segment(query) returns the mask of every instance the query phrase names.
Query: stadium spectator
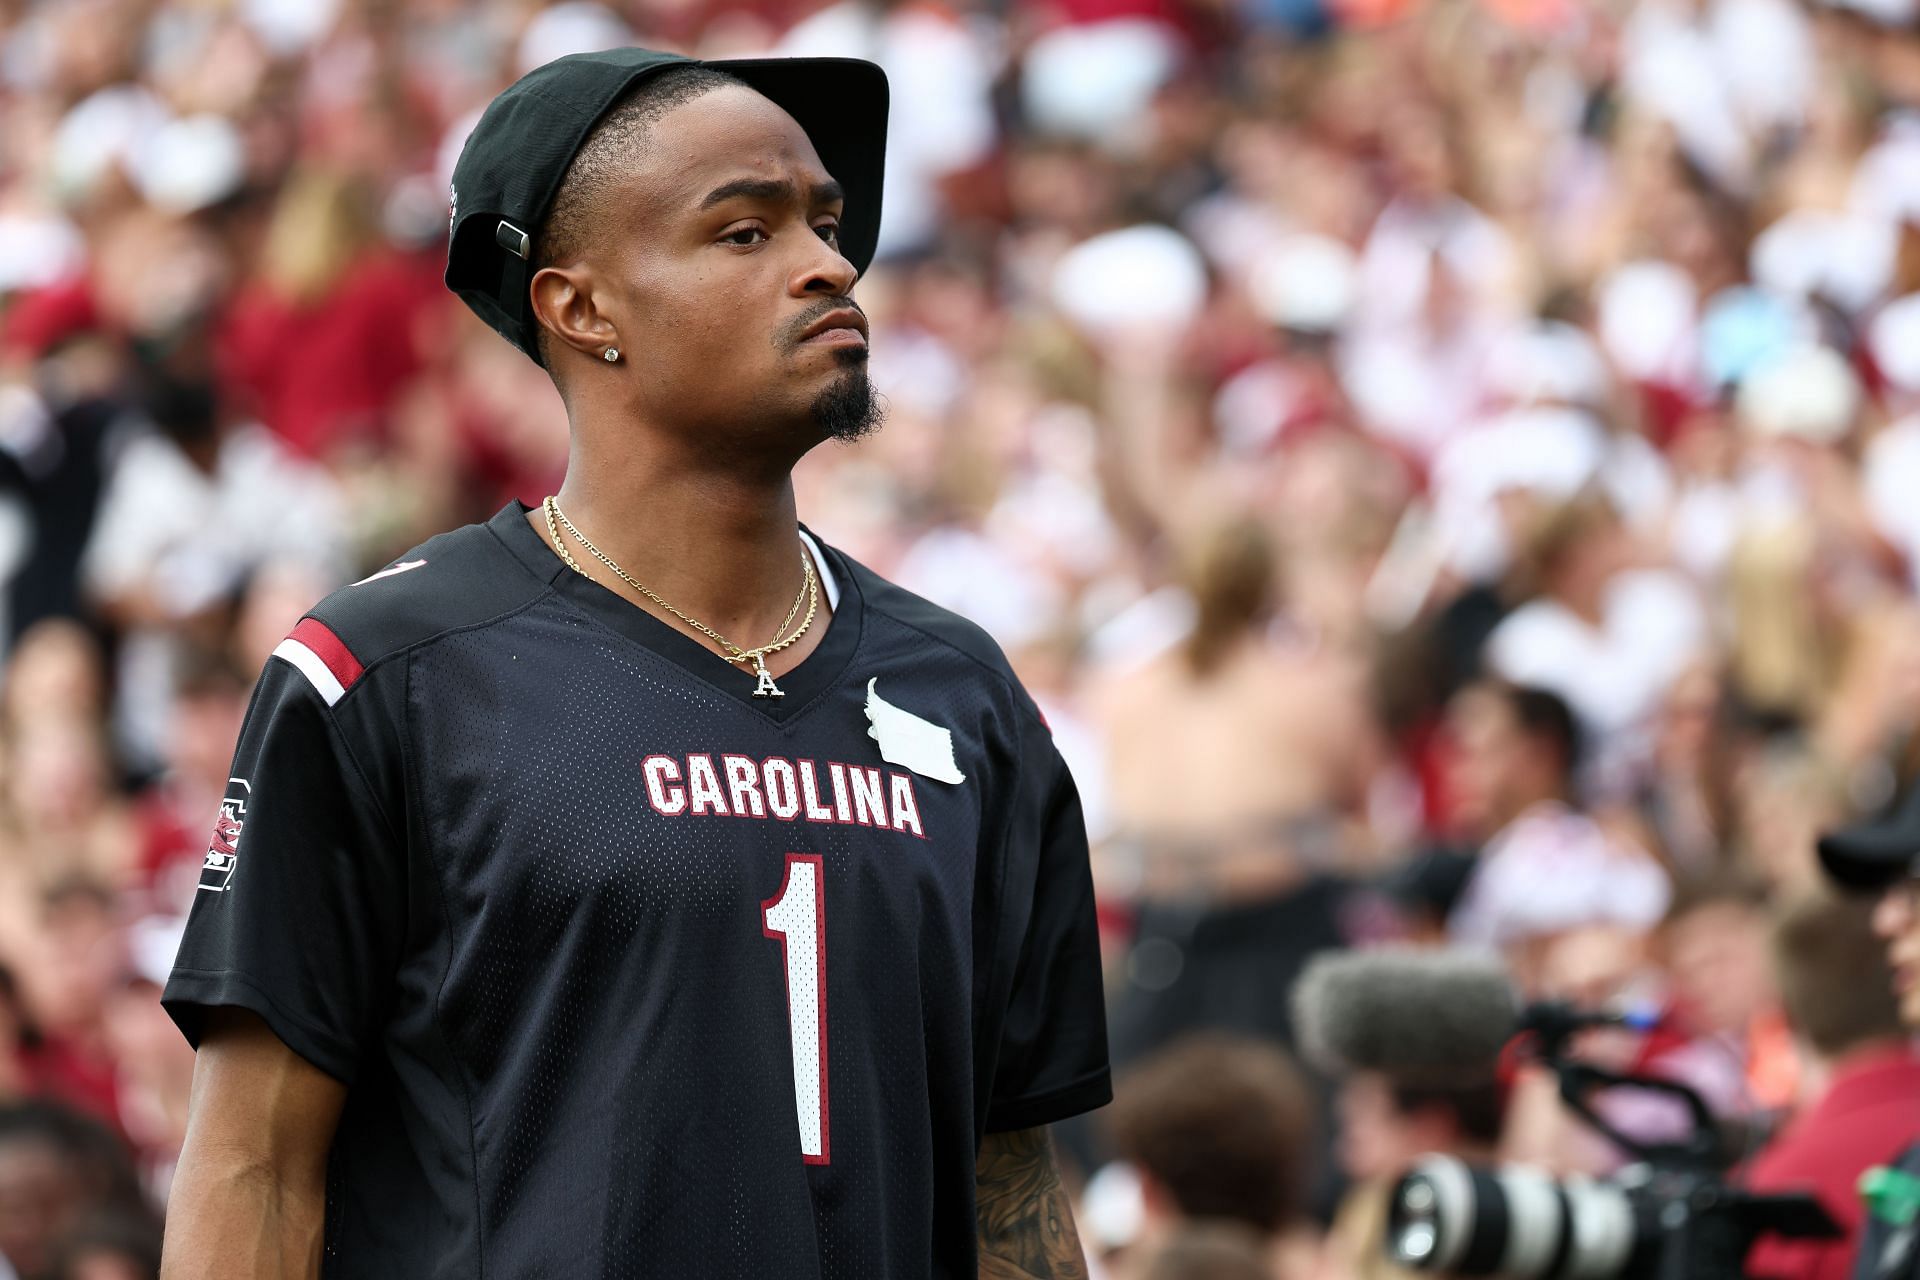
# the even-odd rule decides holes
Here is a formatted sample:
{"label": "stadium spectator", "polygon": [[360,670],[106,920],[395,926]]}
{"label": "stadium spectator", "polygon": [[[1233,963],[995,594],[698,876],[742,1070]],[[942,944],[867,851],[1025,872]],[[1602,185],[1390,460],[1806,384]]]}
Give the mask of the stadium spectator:
{"label": "stadium spectator", "polygon": [[345,555],[336,487],[325,474],[293,457],[260,427],[236,421],[203,375],[155,369],[145,404],[155,429],[132,438],[104,498],[81,568],[100,613],[124,631],[117,677],[122,691],[117,729],[123,749],[137,765],[152,768],[161,763],[181,639],[199,632],[217,635],[248,574],[281,557],[307,564],[329,579],[339,574]]}
{"label": "stadium spectator", "polygon": [[1450,779],[1456,819],[1465,833],[1483,840],[1478,866],[1449,918],[1449,934],[1458,945],[1499,947],[1508,953],[1522,986],[1538,986],[1547,948],[1557,936],[1589,926],[1614,926],[1636,931],[1651,928],[1665,911],[1670,890],[1667,875],[1652,858],[1579,810],[1575,784],[1582,740],[1569,705],[1553,692],[1499,682],[1484,682],[1462,691],[1451,703],[1449,718],[1456,753]]}
{"label": "stadium spectator", "polygon": [[1297,1068],[1282,1051],[1259,1042],[1217,1033],[1188,1036],[1138,1063],[1117,1082],[1114,1103],[1105,1118],[1117,1153],[1138,1174],[1143,1216],[1124,1256],[1108,1260],[1116,1275],[1155,1275],[1147,1261],[1191,1223],[1225,1222],[1244,1230],[1277,1273],[1284,1276],[1310,1248],[1313,1235],[1307,1220],[1315,1143],[1312,1098]]}
{"label": "stadium spectator", "polygon": [[1747,1271],[1756,1280],[1844,1280],[1852,1274],[1863,1213],[1857,1185],[1864,1170],[1887,1161],[1920,1136],[1920,1063],[1904,1029],[1884,948],[1871,929],[1871,904],[1809,892],[1781,907],[1771,927],[1772,960],[1788,1022],[1808,1065],[1798,1114],[1749,1167],[1746,1184],[1759,1191],[1812,1191],[1846,1234],[1833,1242],[1762,1239],[1748,1256]]}
{"label": "stadium spectator", "polygon": [[[1703,1062],[1696,1084],[1726,1112],[1784,1107],[1792,1102],[1798,1073],[1782,1013],[1776,966],[1769,958],[1768,888],[1751,875],[1735,870],[1680,881],[1655,943],[1668,988],[1667,999],[1672,1020],[1694,1044],[1688,1052]],[[1728,1081],[1726,1068],[1734,1067],[1739,1078]]]}
{"label": "stadium spectator", "polygon": [[1307,956],[1343,943],[1343,888],[1327,875],[1350,850],[1372,731],[1370,706],[1354,663],[1280,629],[1274,547],[1260,522],[1243,517],[1221,522],[1187,548],[1183,578],[1194,614],[1182,640],[1154,658],[1107,673],[1089,696],[1107,752],[1114,824],[1096,863],[1110,898],[1136,907],[1130,945],[1113,976],[1119,988],[1110,1031],[1116,1063],[1123,1063],[1192,1029],[1225,1028],[1287,1041],[1284,995]]}
{"label": "stadium spectator", "polygon": [[1508,681],[1549,691],[1564,699],[1579,718],[1592,757],[1586,763],[1598,784],[1617,790],[1648,752],[1647,729],[1662,699],[1705,643],[1705,619],[1690,584],[1675,570],[1635,567],[1628,529],[1605,495],[1584,495],[1542,514],[1522,553],[1527,575],[1540,594],[1510,613],[1488,637],[1487,659],[1491,670]]}
{"label": "stadium spectator", "polygon": [[38,1102],[0,1106],[0,1253],[21,1280],[47,1280],[62,1273],[63,1251],[80,1242],[98,1219],[143,1229],[149,1242],[157,1229],[157,1220],[146,1207],[132,1169],[117,1139],[103,1127],[79,1114],[53,1104]]}
{"label": "stadium spectator", "polygon": [[[1781,1017],[1766,951],[1765,887],[1751,876],[1725,870],[1681,882],[1659,927],[1646,935],[1611,924],[1589,925],[1554,937],[1542,950],[1540,998],[1568,1001],[1579,1007],[1632,1013],[1638,1027],[1597,1029],[1584,1036],[1577,1052],[1602,1066],[1681,1083],[1697,1092],[1712,1114],[1732,1122],[1749,1123],[1791,1103],[1799,1068]],[[1555,1075],[1530,1064],[1519,1073],[1502,1154],[1507,1158],[1596,1174],[1613,1172],[1626,1157],[1562,1105]],[[1669,1099],[1641,1090],[1606,1091],[1593,1100],[1595,1111],[1620,1133],[1644,1141],[1672,1140],[1688,1121]]]}
{"label": "stadium spectator", "polygon": [[48,1275],[49,1280],[158,1280],[160,1264],[159,1233],[152,1222],[138,1216],[105,1214],[93,1216],[66,1236],[56,1250]]}
{"label": "stadium spectator", "polygon": [[106,1033],[106,1008],[125,965],[126,938],[118,926],[116,897],[105,884],[82,877],[54,881],[35,896],[35,909],[21,933],[10,939],[18,949],[9,957],[34,1039],[27,1060],[39,1090],[110,1122],[116,1111],[114,1063]]}
{"label": "stadium spectator", "polygon": [[1388,1193],[1396,1182],[1420,1156],[1439,1152],[1479,1163],[1494,1159],[1505,1129],[1507,1090],[1498,1082],[1440,1086],[1376,1071],[1349,1071],[1339,1081],[1336,1150],[1342,1172],[1354,1182],[1326,1237],[1322,1255],[1312,1275],[1321,1280],[1408,1280],[1414,1273],[1390,1263],[1381,1246],[1387,1227]]}

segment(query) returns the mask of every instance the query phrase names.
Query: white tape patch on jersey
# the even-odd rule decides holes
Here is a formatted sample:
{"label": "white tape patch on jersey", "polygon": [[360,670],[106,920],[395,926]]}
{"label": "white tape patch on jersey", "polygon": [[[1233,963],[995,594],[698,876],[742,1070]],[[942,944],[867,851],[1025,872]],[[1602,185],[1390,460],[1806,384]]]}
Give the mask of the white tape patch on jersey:
{"label": "white tape patch on jersey", "polygon": [[934,780],[955,784],[966,781],[955,760],[950,730],[893,705],[877,695],[875,678],[869,680],[865,712],[870,722],[869,736],[877,741],[883,760]]}

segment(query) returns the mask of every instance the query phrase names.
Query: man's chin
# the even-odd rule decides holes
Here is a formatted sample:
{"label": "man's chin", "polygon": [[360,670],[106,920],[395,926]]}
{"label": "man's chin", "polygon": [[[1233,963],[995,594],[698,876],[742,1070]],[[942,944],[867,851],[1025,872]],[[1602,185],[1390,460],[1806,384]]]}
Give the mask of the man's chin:
{"label": "man's chin", "polygon": [[845,353],[858,359],[839,358],[839,363],[845,366],[816,396],[810,406],[810,416],[823,439],[851,442],[864,438],[878,429],[885,417],[885,405],[874,389],[867,374],[864,348],[848,348]]}

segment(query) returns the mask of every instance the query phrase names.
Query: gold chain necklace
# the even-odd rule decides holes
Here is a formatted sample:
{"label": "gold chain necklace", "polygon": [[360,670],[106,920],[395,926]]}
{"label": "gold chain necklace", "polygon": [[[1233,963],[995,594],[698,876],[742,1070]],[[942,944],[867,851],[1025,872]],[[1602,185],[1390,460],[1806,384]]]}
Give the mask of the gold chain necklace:
{"label": "gold chain necklace", "polygon": [[[778,630],[774,641],[754,649],[744,649],[697,620],[685,614],[631,576],[586,538],[560,509],[554,496],[548,495],[542,504],[553,543],[565,562],[583,577],[590,577],[569,552],[559,530],[560,524],[590,553],[627,584],[689,626],[719,644],[724,652],[718,655],[730,663],[753,662],[759,680],[753,697],[784,698],[766,665],[765,657],[793,645],[807,632],[816,615],[818,600],[817,580],[809,554],[802,548],[803,586]],[[803,600],[808,604],[805,617],[791,634],[777,638],[792,622]]]}

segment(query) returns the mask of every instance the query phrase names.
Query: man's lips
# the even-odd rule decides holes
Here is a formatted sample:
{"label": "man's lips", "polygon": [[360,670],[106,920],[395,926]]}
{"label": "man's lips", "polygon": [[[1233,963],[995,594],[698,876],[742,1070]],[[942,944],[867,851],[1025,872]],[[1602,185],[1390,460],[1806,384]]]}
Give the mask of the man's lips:
{"label": "man's lips", "polygon": [[823,316],[803,332],[801,340],[802,345],[867,346],[867,326],[865,318],[861,313],[850,308],[841,308]]}
{"label": "man's lips", "polygon": [[856,329],[846,328],[831,328],[813,336],[802,340],[800,345],[807,346],[864,348],[868,345],[866,337]]}

